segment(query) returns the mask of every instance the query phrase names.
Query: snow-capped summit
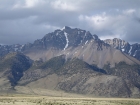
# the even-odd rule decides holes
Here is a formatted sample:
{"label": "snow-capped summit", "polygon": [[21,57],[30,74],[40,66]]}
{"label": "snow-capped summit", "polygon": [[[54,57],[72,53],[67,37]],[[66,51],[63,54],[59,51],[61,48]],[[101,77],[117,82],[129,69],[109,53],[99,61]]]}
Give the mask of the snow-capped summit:
{"label": "snow-capped summit", "polygon": [[62,31],[66,29],[72,29],[70,27],[66,26],[65,26],[61,29],[60,30]]}
{"label": "snow-capped summit", "polygon": [[[42,39],[39,39],[35,41],[34,42],[32,45],[30,45],[31,46],[34,48],[36,47],[38,48],[42,48],[47,49],[53,47],[59,49],[64,50],[70,47],[76,47],[81,45],[82,47],[84,43],[85,44],[86,41],[94,40],[98,39],[98,36],[97,35],[93,35],[88,31],[83,30],[81,29],[75,28],[71,28],[67,26],[65,26],[61,29],[62,30],[58,29],[51,33],[46,34]],[[29,48],[29,45],[26,47],[25,45],[24,49],[28,49]]]}
{"label": "snow-capped summit", "polygon": [[[53,55],[49,55],[50,57],[56,55],[51,52],[55,50],[56,51],[60,51],[67,52],[67,55],[71,55],[70,54],[67,50],[74,51],[72,56],[79,54],[80,57],[83,58],[86,56],[85,52],[90,53],[89,55],[93,53],[92,49],[99,51],[104,51],[110,46],[121,51],[122,52],[127,54],[139,60],[140,60],[140,44],[133,44],[131,45],[127,42],[123,40],[117,38],[111,39],[107,39],[103,41],[99,39],[97,35],[93,34],[92,34],[88,31],[77,28],[73,28],[66,26],[65,25],[62,29],[58,29],[53,32],[46,34],[42,39],[38,39],[33,42],[35,43],[28,43],[24,45],[4,45],[0,46],[0,56],[2,56],[10,52],[19,52],[28,53],[34,51],[40,52],[40,50],[43,51],[42,54],[46,54],[43,52],[46,51],[49,49],[51,51],[47,54],[51,53]],[[77,47],[80,52],[76,51],[75,51],[71,49],[76,49]],[[88,50],[87,50],[83,53],[82,53],[84,49],[88,49],[89,48],[89,52],[87,52]],[[93,55],[94,55],[96,51],[95,50]],[[89,62],[93,62],[92,60]],[[86,59],[88,59],[87,57]]]}

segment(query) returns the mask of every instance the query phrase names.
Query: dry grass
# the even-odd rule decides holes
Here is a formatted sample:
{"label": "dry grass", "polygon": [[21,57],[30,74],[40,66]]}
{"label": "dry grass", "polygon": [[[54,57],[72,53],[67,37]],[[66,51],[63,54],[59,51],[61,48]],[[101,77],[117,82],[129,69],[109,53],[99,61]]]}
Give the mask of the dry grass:
{"label": "dry grass", "polygon": [[73,98],[55,97],[39,96],[35,96],[27,95],[29,96],[21,95],[14,95],[6,96],[2,95],[4,96],[0,96],[0,105],[140,105],[140,100],[138,99],[133,99],[117,98],[86,98],[88,97],[84,98]]}

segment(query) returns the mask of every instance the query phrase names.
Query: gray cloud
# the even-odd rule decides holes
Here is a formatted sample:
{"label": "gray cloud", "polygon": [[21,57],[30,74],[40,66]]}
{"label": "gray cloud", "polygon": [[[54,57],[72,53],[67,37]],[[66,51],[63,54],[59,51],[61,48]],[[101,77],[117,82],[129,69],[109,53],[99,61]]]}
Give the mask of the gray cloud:
{"label": "gray cloud", "polygon": [[115,1],[109,0],[76,0],[78,1],[72,0],[19,0],[1,0],[0,3],[0,43],[3,44],[12,44],[19,43],[24,44],[22,43],[32,42],[37,39],[41,38],[46,34],[64,26],[68,26],[81,28],[89,31],[93,34],[97,34],[99,37],[103,39],[116,37],[121,38],[130,42],[140,42],[138,39],[140,39],[140,6],[139,8],[140,1],[138,0],[133,1],[131,0],[122,0],[124,1],[119,0]]}

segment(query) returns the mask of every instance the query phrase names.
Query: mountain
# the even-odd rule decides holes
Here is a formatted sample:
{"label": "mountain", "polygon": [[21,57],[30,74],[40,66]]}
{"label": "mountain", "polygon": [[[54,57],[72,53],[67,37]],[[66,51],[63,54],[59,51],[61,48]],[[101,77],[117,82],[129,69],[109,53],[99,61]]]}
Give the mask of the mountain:
{"label": "mountain", "polygon": [[115,65],[115,63],[123,62],[123,61],[127,63],[128,64],[140,64],[140,62],[132,57],[113,47],[103,41],[99,39],[97,35],[93,35],[88,31],[76,28],[73,29],[69,27],[65,26],[64,28],[56,30],[54,32],[46,34],[42,39],[35,40],[33,44],[29,43],[23,46],[22,51],[25,55],[29,56],[31,59],[35,60],[39,59],[43,59],[43,61],[46,61],[56,56],[63,55],[63,54],[66,55],[66,58],[78,58],[90,64],[94,64],[101,68],[103,68],[105,64],[109,64],[107,63],[109,62],[113,68]]}
{"label": "mountain", "polygon": [[24,55],[20,53],[10,53],[5,56],[0,58],[0,78],[1,76],[0,81],[1,81],[0,83],[0,87],[8,86],[9,87],[17,85],[17,80],[18,82],[23,75],[23,72],[29,68],[30,68],[30,67],[32,63],[32,62],[29,58]]}
{"label": "mountain", "polygon": [[[3,56],[11,52],[21,52],[25,54],[35,60],[38,59],[43,58],[45,61],[55,56],[55,55],[66,54],[68,52],[67,54],[70,54],[69,53],[68,49],[72,49],[71,50],[75,49],[79,47],[85,48],[87,43],[87,47],[90,42],[95,43],[97,44],[92,46],[98,46],[94,48],[98,50],[103,50],[103,47],[110,48],[110,46],[114,48],[120,50],[124,55],[124,53],[131,56],[132,57],[137,58],[135,59],[140,60],[140,52],[139,54],[140,48],[140,44],[136,43],[134,44],[130,44],[127,42],[123,40],[116,38],[112,39],[100,40],[97,35],[93,35],[88,31],[76,28],[73,28],[73,29],[67,26],[66,26],[61,29],[58,29],[51,33],[46,34],[42,39],[38,39],[33,42],[35,43],[28,43],[24,45],[17,44],[13,45],[0,45],[0,56]],[[79,56],[79,58],[84,58],[82,57],[86,55],[84,54],[83,54],[83,56]],[[92,63],[92,62],[88,60],[88,63]],[[77,51],[76,51],[72,53],[77,53]],[[119,63],[117,62],[122,61],[120,60],[116,62]],[[101,66],[102,66],[102,64],[98,64]],[[72,56],[74,55],[69,55]],[[46,56],[48,57],[43,57]],[[113,60],[112,62],[114,62]],[[111,49],[112,51],[112,48]],[[40,53],[42,54],[39,54]],[[97,62],[96,63],[97,65]]]}
{"label": "mountain", "polygon": [[[89,32],[84,31],[86,30],[76,29],[78,28],[72,29],[69,27],[65,26],[63,29],[59,30],[59,29],[54,31],[54,32],[47,34],[41,39],[36,40],[33,44],[27,44],[23,47],[22,51],[27,55],[31,57],[31,58],[35,60],[39,58],[44,58],[42,59],[47,60],[55,56],[56,55],[61,55],[67,52],[68,49],[72,49],[71,50],[80,46],[83,47],[81,46],[85,47],[83,46],[89,42],[87,41],[94,40],[98,40],[98,37],[95,35],[93,35]],[[38,56],[35,56],[36,55]],[[45,57],[46,56],[48,57]]]}
{"label": "mountain", "polygon": [[135,44],[131,45],[127,42],[120,39],[114,38],[116,39],[108,39],[103,41],[99,39],[97,35],[93,35],[88,31],[76,28],[71,28],[67,26],[66,26],[61,29],[58,29],[53,32],[46,34],[42,39],[38,39],[33,42],[35,43],[28,43],[24,45],[18,45],[20,44],[14,45],[1,45],[0,49],[0,55],[2,56],[9,53],[10,52],[21,52],[28,56],[33,60],[43,59],[43,61],[46,61],[56,56],[63,55],[67,55],[67,58],[72,58],[76,57],[90,64],[94,64],[99,66],[97,67],[103,68],[106,64],[110,63],[112,67],[115,66],[115,63],[123,62],[123,61],[127,63],[128,64],[135,64],[135,63],[139,64],[140,53],[139,52],[140,46],[139,44]]}
{"label": "mountain", "polygon": [[140,44],[136,43],[134,44],[130,44],[127,42],[123,40],[116,38],[112,39],[108,39],[104,40],[104,42],[110,45],[115,48],[120,50],[125,53],[139,60],[140,60]]}
{"label": "mountain", "polygon": [[12,45],[0,45],[0,56],[3,56],[11,52],[21,52],[21,50],[24,45],[16,44]]}
{"label": "mountain", "polygon": [[[66,26],[61,29],[58,29],[53,32],[47,34],[41,39],[36,40],[32,43],[28,43],[24,45],[1,45],[0,48],[0,91],[6,90],[5,86],[6,87],[14,89],[13,91],[20,92],[24,93],[23,88],[30,89],[32,94],[34,88],[38,90],[46,89],[70,92],[81,94],[85,94],[93,96],[112,97],[140,97],[140,73],[139,48],[139,44],[135,44],[131,45],[127,42],[120,39],[115,38],[115,39],[100,40],[96,34],[92,34],[88,31],[76,28],[71,28]],[[42,94],[41,92],[37,94]]]}
{"label": "mountain", "polygon": [[[139,88],[133,84],[133,82],[128,79],[124,79],[120,76],[108,75],[105,71],[94,66],[90,65],[83,61],[77,58],[66,60],[64,55],[61,56],[55,57],[51,59],[46,62],[42,63],[38,62],[39,63],[36,62],[30,70],[25,71],[24,75],[18,83],[18,84],[22,86],[23,85],[32,89],[36,88],[41,89],[46,89],[63,90],[67,92],[71,92],[81,94],[87,94],[92,96],[96,96],[113,97],[139,97],[139,92],[140,94]],[[39,64],[37,67],[36,63]]]}

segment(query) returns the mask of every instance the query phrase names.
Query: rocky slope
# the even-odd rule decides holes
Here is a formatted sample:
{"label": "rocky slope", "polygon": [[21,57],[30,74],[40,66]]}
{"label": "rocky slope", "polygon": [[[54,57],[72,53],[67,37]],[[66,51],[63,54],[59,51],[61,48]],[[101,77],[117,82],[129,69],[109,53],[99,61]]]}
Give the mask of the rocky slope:
{"label": "rocky slope", "polygon": [[[109,72],[104,70],[88,64],[79,59],[75,58],[67,60],[66,60],[64,55],[61,56],[55,57],[46,62],[42,63],[39,61],[33,64],[33,65],[30,69],[26,71],[21,79],[18,83],[18,85],[24,86],[32,88],[47,89],[63,90],[67,92],[70,92],[82,94],[86,94],[94,96],[111,97],[139,97],[140,90],[139,89],[130,79],[126,78],[125,79],[120,75],[116,75],[112,73],[107,73]],[[136,79],[138,80],[140,76],[137,76]]]}
{"label": "rocky slope", "polygon": [[5,55],[12,52],[21,52],[21,48],[22,49],[24,45],[16,44],[14,45],[0,45],[0,56],[4,56]]}
{"label": "rocky slope", "polygon": [[110,45],[115,48],[120,50],[125,53],[139,60],[140,60],[140,44],[136,43],[134,44],[130,44],[127,42],[123,40],[116,38],[112,39],[108,39],[104,40],[104,42]]}
{"label": "rocky slope", "polygon": [[13,86],[17,85],[17,80],[18,82],[23,75],[23,72],[29,68],[30,68],[32,62],[29,58],[24,55],[20,53],[10,53],[5,56],[0,58],[0,77],[1,83],[0,81],[0,86],[6,86],[4,85]]}

